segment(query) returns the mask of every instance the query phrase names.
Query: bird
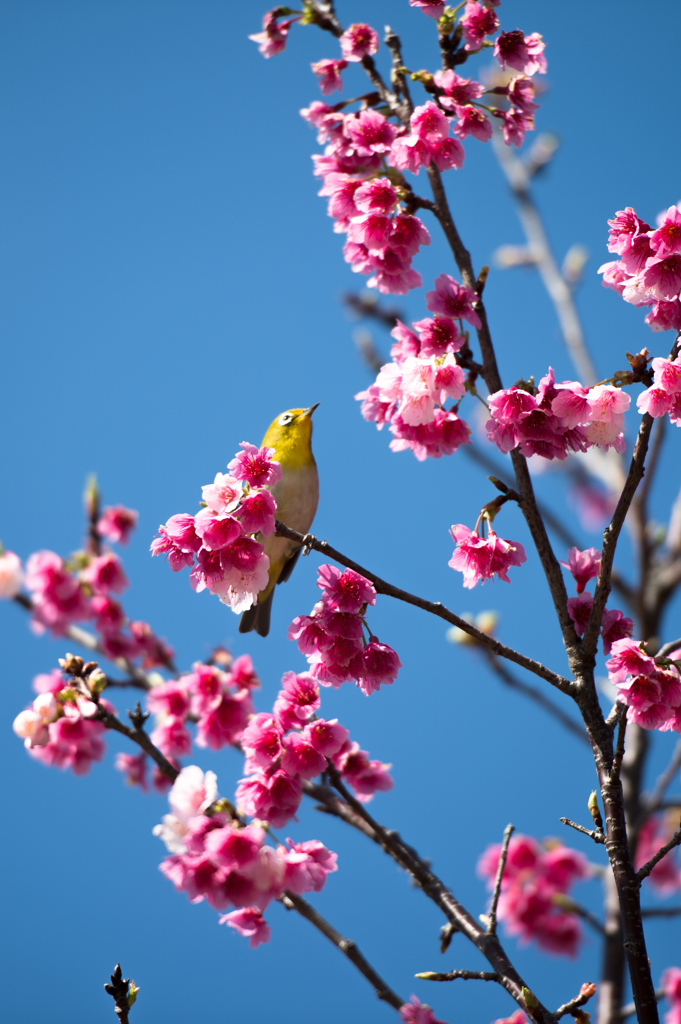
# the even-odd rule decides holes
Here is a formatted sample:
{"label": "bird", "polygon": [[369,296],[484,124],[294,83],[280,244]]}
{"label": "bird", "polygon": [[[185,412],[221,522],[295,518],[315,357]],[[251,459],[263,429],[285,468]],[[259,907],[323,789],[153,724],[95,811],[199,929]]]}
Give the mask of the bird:
{"label": "bird", "polygon": [[[292,529],[303,534],[308,534],[316,513],[319,499],[318,472],[311,445],[312,425],[311,418],[319,403],[309,407],[289,409],[281,414],[270,424],[261,445],[276,449],[274,457],[281,465],[282,479],[268,487],[277,503],[276,518]],[[242,613],[239,628],[240,633],[255,631],[264,638],[269,634],[271,607],[275,585],[288,581],[303,547],[294,541],[273,534],[267,537],[257,536],[270,560],[267,587],[258,594],[257,603]]]}

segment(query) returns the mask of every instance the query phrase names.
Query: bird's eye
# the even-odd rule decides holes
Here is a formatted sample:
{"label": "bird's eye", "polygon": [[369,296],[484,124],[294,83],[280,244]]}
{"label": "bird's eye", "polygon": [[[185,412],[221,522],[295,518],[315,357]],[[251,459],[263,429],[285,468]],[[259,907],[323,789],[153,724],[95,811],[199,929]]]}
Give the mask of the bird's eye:
{"label": "bird's eye", "polygon": [[287,425],[293,420],[293,416],[288,412],[281,415],[279,419],[279,424],[283,426]]}

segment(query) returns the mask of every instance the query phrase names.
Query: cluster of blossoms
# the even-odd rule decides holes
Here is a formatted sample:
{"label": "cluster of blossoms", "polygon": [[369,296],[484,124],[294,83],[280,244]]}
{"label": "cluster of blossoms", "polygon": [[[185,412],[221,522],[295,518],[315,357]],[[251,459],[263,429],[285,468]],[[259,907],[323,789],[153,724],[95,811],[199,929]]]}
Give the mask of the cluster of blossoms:
{"label": "cluster of blossoms", "polygon": [[652,228],[638,217],[634,209],[627,207],[608,222],[610,228],[608,244],[609,251],[617,254],[619,258],[600,267],[598,272],[603,274],[603,285],[618,292],[625,301],[635,305],[650,308],[645,320],[653,331],[681,330],[681,212],[677,206],[671,206],[667,212],[659,215],[656,228]]}
{"label": "cluster of blossoms", "polygon": [[[463,573],[465,588],[472,589],[480,581],[484,582],[496,575],[502,580],[511,583],[506,572],[512,566],[519,566],[527,560],[523,545],[517,542],[504,540],[496,535],[486,516],[481,515],[474,531],[462,524],[453,525],[450,532],[456,544],[456,548],[448,564],[454,569]],[[477,531],[484,529],[484,523],[488,524],[486,538]]]}
{"label": "cluster of blossoms", "polygon": [[300,651],[307,656],[311,675],[321,685],[337,688],[346,681],[355,680],[359,688],[367,695],[379,690],[381,685],[391,684],[397,676],[401,663],[395,651],[370,633],[368,641],[364,639],[365,615],[367,606],[375,604],[376,592],[369,580],[349,568],[342,572],[333,565],[322,565],[318,571],[317,585],[323,592],[322,598],[314,607],[310,615],[297,616],[290,625],[288,633],[289,639],[296,640]]}
{"label": "cluster of blossoms", "polygon": [[613,642],[611,650],[611,657],[606,664],[610,681],[618,690],[617,700],[628,707],[627,719],[646,729],[653,730],[681,732],[681,678],[677,659],[681,658],[681,652],[675,652],[668,658],[662,659],[660,664],[645,652],[642,642],[626,638]]}
{"label": "cluster of blossoms", "polygon": [[647,413],[655,418],[669,414],[670,421],[681,427],[681,355],[678,355],[673,361],[659,357],[652,359],[652,367],[654,374],[653,385],[639,395],[637,401],[637,406],[641,413]]}
{"label": "cluster of blossoms", "polygon": [[369,759],[367,752],[349,739],[348,731],[336,719],[326,720],[315,717],[320,705],[319,684],[309,673],[298,674],[287,672],[271,713],[256,713],[240,737],[241,746],[246,756],[244,777],[239,783],[236,794],[237,806],[242,813],[267,820],[275,827],[285,824],[295,815],[302,797],[303,781],[315,778],[327,770],[329,760],[362,802],[369,800],[376,791],[386,791],[392,788],[393,782],[389,772],[390,765]]}
{"label": "cluster of blossoms", "polygon": [[[678,826],[678,812],[671,812],[651,816],[644,823],[639,832],[636,851],[635,866],[637,870],[649,861],[672,837]],[[681,890],[681,868],[676,850],[672,850],[656,864],[648,877],[649,882],[660,897],[667,897]]]}
{"label": "cluster of blossoms", "polygon": [[250,939],[252,948],[270,940],[270,930],[262,915],[268,904],[288,890],[298,895],[323,889],[327,874],[337,870],[337,856],[316,840],[296,844],[287,839],[288,847],[265,845],[266,829],[257,819],[248,825],[228,812],[228,804],[218,798],[216,775],[192,765],[181,770],[169,794],[170,813],[153,830],[165,843],[170,855],[159,866],[163,874],[195,904],[204,900],[220,912],[233,905],[234,910],[220,917],[220,923],[226,923]]}
{"label": "cluster of blossoms", "polygon": [[[592,547],[583,551],[573,547],[568,550],[568,562],[560,562],[571,574],[576,582],[577,596],[569,598],[567,602],[568,611],[574,624],[577,635],[582,637],[587,628],[593,604],[591,592],[584,590],[588,581],[599,576],[601,561],[601,552]],[[627,617],[618,609],[605,608],[601,624],[601,634],[604,655],[609,655],[615,642],[633,635],[633,620]]]}
{"label": "cluster of blossoms", "polygon": [[[466,337],[455,321],[465,321],[479,328],[480,320],[476,311],[477,295],[448,275],[442,273],[435,282],[435,289],[426,294],[426,305],[435,316],[412,323],[413,331],[399,321],[391,333],[395,341],[391,351],[392,361],[381,367],[375,383],[354,397],[362,402],[361,412],[365,419],[376,424],[379,431],[388,423],[394,438],[390,445],[393,451],[411,449],[419,461],[451,454],[462,444],[469,444],[471,432],[467,423],[458,416],[458,405],[466,390],[464,372],[457,362],[456,354],[466,343]],[[447,410],[444,403],[451,398],[455,404]]]}
{"label": "cluster of blossoms", "polygon": [[[18,714],[13,723],[14,732],[22,739],[30,755],[46,765],[65,769],[70,767],[77,776],[88,772],[93,761],[101,761],[105,751],[105,745],[102,737],[105,727],[100,722],[91,720],[97,712],[97,705],[94,701],[88,700],[66,684],[61,672],[55,669],[50,674],[40,674],[33,679],[33,690],[38,693],[31,706]],[[115,713],[113,706],[106,701],[99,699],[109,712]]]}
{"label": "cluster of blossoms", "polygon": [[[525,943],[534,940],[542,948],[551,953],[576,956],[581,935],[581,930],[577,916],[565,909],[569,904],[568,891],[574,882],[585,879],[588,875],[587,862],[581,854],[562,845],[557,841],[547,841],[542,845],[531,837],[516,835],[510,841],[498,907],[498,918],[503,920],[508,932]],[[501,844],[489,846],[478,862],[478,874],[486,880],[491,891],[494,887],[501,851]]]}
{"label": "cluster of blossoms", "polygon": [[585,451],[594,445],[607,450],[612,446],[618,452],[624,452],[625,443],[622,431],[624,416],[630,405],[630,396],[612,384],[601,384],[588,389],[574,381],[555,382],[554,372],[550,367],[547,375],[541,379],[538,386],[522,381],[513,387],[493,393],[487,398],[492,419],[487,423],[488,438],[505,454],[518,446],[524,456],[538,455],[547,460],[564,460],[570,452]]}
{"label": "cluster of blossoms", "polygon": [[[35,633],[42,634],[49,630],[55,636],[63,636],[70,626],[78,622],[91,621],[96,628],[101,649],[110,658],[122,657],[130,661],[140,659],[145,669],[168,664],[174,654],[164,641],[155,635],[148,623],[141,621],[129,621],[120,602],[115,599],[129,584],[120,559],[113,551],[103,550],[98,555],[85,551],[77,551],[66,561],[53,551],[43,550],[30,555],[24,569],[17,555],[9,551],[0,554],[0,598],[15,598],[24,584],[29,592],[32,609],[31,625]],[[137,513],[122,506],[106,507],[95,526],[98,537],[125,544],[137,520]]]}
{"label": "cluster of blossoms", "polygon": [[[329,213],[335,220],[335,231],[348,234],[343,254],[355,272],[370,275],[368,285],[384,293],[402,294],[421,285],[421,277],[410,265],[419,247],[430,243],[428,232],[409,204],[410,190],[400,172],[407,170],[417,175],[421,167],[436,166],[440,171],[462,167],[465,155],[461,140],[470,135],[484,142],[493,136],[488,107],[478,102],[485,92],[502,96],[503,105],[492,107],[490,112],[500,121],[505,143],[520,146],[527,130],[534,129],[534,88],[531,76],[547,71],[540,34],[526,36],[519,30],[499,33],[493,49],[502,69],[519,72],[505,84],[488,90],[479,82],[459,77],[451,69],[434,75],[421,71],[413,75],[434,98],[415,108],[406,123],[394,122],[371,107],[379,98],[363,97],[363,109],[343,114],[344,102],[333,106],[315,100],[300,114],[318,130],[318,141],[326,147],[323,154],[314,155],[315,174],[324,179],[320,195],[329,196]],[[340,36],[341,59],[323,59],[312,64],[323,95],[342,90],[342,72],[351,64],[373,57],[380,47],[377,32],[367,24],[355,23]],[[466,54],[479,52],[500,27],[493,3],[468,2],[459,20]],[[290,26],[297,18],[282,20],[289,8],[276,8],[264,15],[262,32],[251,36],[265,58],[282,52]],[[445,11],[444,4],[416,3],[429,17],[440,18]],[[454,20],[445,31],[455,31]]]}
{"label": "cluster of blossoms", "polygon": [[207,589],[235,612],[243,612],[256,603],[258,593],[267,586],[269,559],[253,536],[259,533],[266,537],[274,532],[276,503],[267,487],[278,482],[282,478],[281,465],[273,459],[274,449],[242,442],[242,449],[228,465],[229,474],[217,473],[214,482],[202,488],[202,509],[196,515],[178,514],[171,517],[159,531],[151,546],[152,555],[165,555],[174,573],[190,566],[190,584],[198,592]]}

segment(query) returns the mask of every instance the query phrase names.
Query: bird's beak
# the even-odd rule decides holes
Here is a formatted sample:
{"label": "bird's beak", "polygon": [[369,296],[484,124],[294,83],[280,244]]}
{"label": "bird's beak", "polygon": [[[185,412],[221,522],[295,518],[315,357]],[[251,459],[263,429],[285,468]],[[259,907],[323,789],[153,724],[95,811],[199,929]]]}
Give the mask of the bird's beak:
{"label": "bird's beak", "polygon": [[317,403],[304,410],[303,414],[303,418],[307,417],[310,418],[320,403]]}

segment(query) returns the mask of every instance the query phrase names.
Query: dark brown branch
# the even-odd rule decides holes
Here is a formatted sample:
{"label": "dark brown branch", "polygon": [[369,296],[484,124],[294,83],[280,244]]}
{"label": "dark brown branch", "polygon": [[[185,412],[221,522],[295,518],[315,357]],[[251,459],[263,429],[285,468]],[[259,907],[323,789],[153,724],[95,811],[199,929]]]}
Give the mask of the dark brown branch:
{"label": "dark brown branch", "polygon": [[515,830],[513,825],[509,823],[505,828],[492,898],[488,918],[488,923],[487,930],[489,934],[496,935],[497,923],[497,909],[500,896],[503,878],[508,852],[509,845],[513,831]]}
{"label": "dark brown branch", "polygon": [[522,694],[537,704],[570,732],[574,736],[587,745],[589,742],[583,727],[546,697],[542,692],[516,678],[500,660],[490,652],[486,651],[484,653],[490,668],[506,686]]}
{"label": "dark brown branch", "polygon": [[597,831],[588,829],[566,817],[561,817],[560,822],[589,837],[598,844],[605,845],[606,840],[604,834]]}
{"label": "dark brown branch", "polygon": [[338,948],[363,975],[373,987],[378,998],[386,1002],[394,1008],[399,1011],[404,1002],[383,980],[365,958],[355,943],[342,935],[305,900],[287,890],[280,899],[281,903],[289,910],[294,909],[315,927]]}
{"label": "dark brown branch", "polygon": [[427,601],[388,583],[369,570],[348,558],[324,541],[319,541],[311,535],[304,535],[292,530],[281,522],[276,521],[276,534],[297,541],[308,549],[315,550],[356,571],[372,582],[377,592],[397,599],[435,615],[452,625],[456,626],[494,653],[517,664],[550,683],[566,694],[571,695],[574,691],[574,686],[570,681],[535,661],[504,645],[486,634],[464,619],[447,609],[439,602]]}
{"label": "dark brown branch", "polygon": [[500,976],[495,972],[476,971],[462,970],[454,970],[446,973],[436,972],[422,972],[415,975],[416,978],[427,981],[446,982],[456,980],[474,980],[500,982]]}
{"label": "dark brown branch", "polygon": [[627,722],[627,713],[626,708],[623,704],[619,710],[619,720],[617,744],[613,760],[612,770],[610,776],[611,780],[611,784],[619,781],[621,769],[625,751],[625,738]]}
{"label": "dark brown branch", "polygon": [[596,651],[602,618],[611,588],[610,578],[616,548],[620,533],[638,486],[643,476],[645,462],[653,419],[649,414],[644,414],[640,426],[626,481],[609,526],[604,531],[600,570],[596,585],[592,609],[587,629],[582,641],[580,654],[582,663],[595,659]]}
{"label": "dark brown branch", "polygon": [[179,772],[166,758],[162,753],[152,742],[142,726],[145,717],[142,713],[138,702],[136,710],[128,713],[133,723],[133,728],[128,727],[113,714],[108,712],[101,704],[94,719],[103,723],[106,728],[119,732],[138,745],[153,759],[163,774],[173,783],[177,777]]}
{"label": "dark brown branch", "polygon": [[681,844],[681,828],[679,828],[668,842],[654,854],[655,855],[637,871],[635,877],[639,883],[649,876],[656,865],[673,849]]}
{"label": "dark brown branch", "polygon": [[[123,979],[120,964],[117,964],[111,977],[111,983],[104,983],[104,990],[113,998],[115,1006],[115,1012],[119,1020],[120,1024],[128,1024],[130,1007],[129,1000],[129,989],[130,983],[129,979]],[[135,991],[137,990],[133,990],[133,1003]]]}

